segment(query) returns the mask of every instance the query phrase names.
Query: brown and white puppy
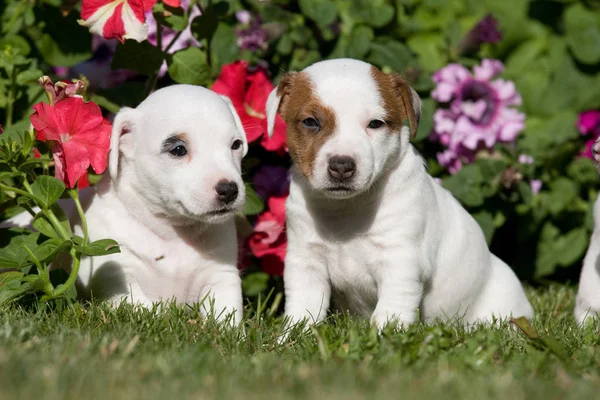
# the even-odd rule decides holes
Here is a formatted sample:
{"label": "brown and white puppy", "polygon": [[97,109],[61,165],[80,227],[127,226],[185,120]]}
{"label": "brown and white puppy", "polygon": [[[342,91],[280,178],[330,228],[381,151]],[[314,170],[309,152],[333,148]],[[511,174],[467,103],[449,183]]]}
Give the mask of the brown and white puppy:
{"label": "brown and white puppy", "polygon": [[404,326],[415,321],[417,308],[423,320],[459,318],[466,323],[484,322],[511,316],[532,316],[533,311],[516,276],[506,264],[490,253],[479,225],[452,196],[428,175],[422,159],[408,141],[416,134],[420,113],[420,98],[397,74],[386,74],[367,63],[347,58],[316,63],[301,72],[285,74],[267,101],[267,117],[271,134],[276,113],[280,114],[287,125],[288,146],[293,162],[290,195],[286,203],[288,245],[284,276],[286,300],[286,315],[293,321],[319,322],[325,315],[332,299],[335,306],[368,317],[380,328],[391,320]]}

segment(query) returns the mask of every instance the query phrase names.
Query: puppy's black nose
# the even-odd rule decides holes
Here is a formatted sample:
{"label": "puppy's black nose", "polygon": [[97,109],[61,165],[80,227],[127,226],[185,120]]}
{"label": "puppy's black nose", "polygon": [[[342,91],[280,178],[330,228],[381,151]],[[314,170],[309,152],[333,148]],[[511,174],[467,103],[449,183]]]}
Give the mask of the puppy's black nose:
{"label": "puppy's black nose", "polygon": [[237,198],[238,194],[238,187],[236,183],[232,181],[220,180],[215,187],[215,190],[217,194],[217,198],[222,202],[226,204],[233,202]]}
{"label": "puppy's black nose", "polygon": [[334,156],[329,159],[328,164],[328,172],[331,177],[337,180],[342,181],[351,178],[354,174],[356,169],[356,165],[355,161],[352,157],[346,156]]}

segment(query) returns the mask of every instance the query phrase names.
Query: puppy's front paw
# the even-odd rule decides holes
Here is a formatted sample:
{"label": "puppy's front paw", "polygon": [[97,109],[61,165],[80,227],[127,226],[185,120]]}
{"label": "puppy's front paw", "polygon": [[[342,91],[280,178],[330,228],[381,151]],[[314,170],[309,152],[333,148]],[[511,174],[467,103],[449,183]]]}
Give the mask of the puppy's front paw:
{"label": "puppy's front paw", "polygon": [[400,313],[396,314],[397,313],[381,312],[376,309],[371,318],[371,325],[377,326],[380,335],[385,328],[390,325],[399,330],[403,330],[407,329],[409,325],[413,323],[415,319],[414,313],[405,313],[404,315]]}

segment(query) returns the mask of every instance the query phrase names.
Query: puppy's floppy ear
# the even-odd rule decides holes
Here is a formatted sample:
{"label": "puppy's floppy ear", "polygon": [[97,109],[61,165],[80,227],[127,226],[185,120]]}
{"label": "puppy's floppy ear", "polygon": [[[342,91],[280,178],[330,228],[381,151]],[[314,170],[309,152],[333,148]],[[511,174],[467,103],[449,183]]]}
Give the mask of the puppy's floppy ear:
{"label": "puppy's floppy ear", "polygon": [[416,136],[421,115],[421,99],[413,88],[409,86],[401,76],[394,73],[392,75],[394,88],[397,92],[404,106],[409,120],[410,128],[410,135],[412,139]]}
{"label": "puppy's floppy ear", "polygon": [[291,89],[293,77],[297,72],[288,72],[283,75],[280,80],[278,85],[271,92],[268,97],[266,104],[267,125],[269,137],[272,137],[274,131],[274,127],[277,114],[281,111],[280,108],[282,100],[288,95]]}
{"label": "puppy's floppy ear", "polygon": [[139,116],[140,112],[132,108],[127,107],[123,107],[118,113],[113,122],[110,143],[109,166],[109,173],[112,179],[116,181],[119,170],[119,163],[122,155],[128,157],[132,157],[135,146],[133,136],[137,134],[139,122]]}
{"label": "puppy's floppy ear", "polygon": [[223,95],[219,95],[225,102],[229,108],[232,114],[236,127],[242,136],[243,146],[243,155],[245,156],[248,150],[248,146],[246,134],[243,125],[235,108],[229,97]]}

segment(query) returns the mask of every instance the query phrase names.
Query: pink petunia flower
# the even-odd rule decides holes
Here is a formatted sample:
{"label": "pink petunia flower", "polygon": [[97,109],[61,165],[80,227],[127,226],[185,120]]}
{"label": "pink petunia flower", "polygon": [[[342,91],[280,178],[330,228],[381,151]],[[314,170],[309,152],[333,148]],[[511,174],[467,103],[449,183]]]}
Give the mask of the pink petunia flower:
{"label": "pink petunia flower", "polygon": [[594,110],[590,110],[584,112],[579,115],[577,123],[577,127],[580,132],[582,136],[589,135],[590,133],[595,137],[600,136],[600,111]]}
{"label": "pink petunia flower", "polygon": [[451,64],[436,72],[433,77],[436,87],[432,92],[432,97],[441,103],[447,104],[447,108],[439,108],[434,115],[434,131],[431,139],[437,141],[445,147],[444,151],[438,154],[438,162],[452,173],[456,173],[464,165],[473,161],[477,152],[484,149],[491,150],[496,143],[512,143],[525,125],[525,115],[517,111],[513,106],[519,106],[522,101],[513,82],[493,78],[503,71],[504,65],[498,60],[483,59],[481,65],[473,67],[473,74],[464,66],[457,64]]}
{"label": "pink petunia flower", "polygon": [[592,136],[585,142],[584,149],[580,154],[581,156],[592,159],[595,159],[600,162],[600,141],[599,143],[600,135],[600,111],[590,110],[580,114],[577,123],[577,127],[583,137],[588,135]]}

